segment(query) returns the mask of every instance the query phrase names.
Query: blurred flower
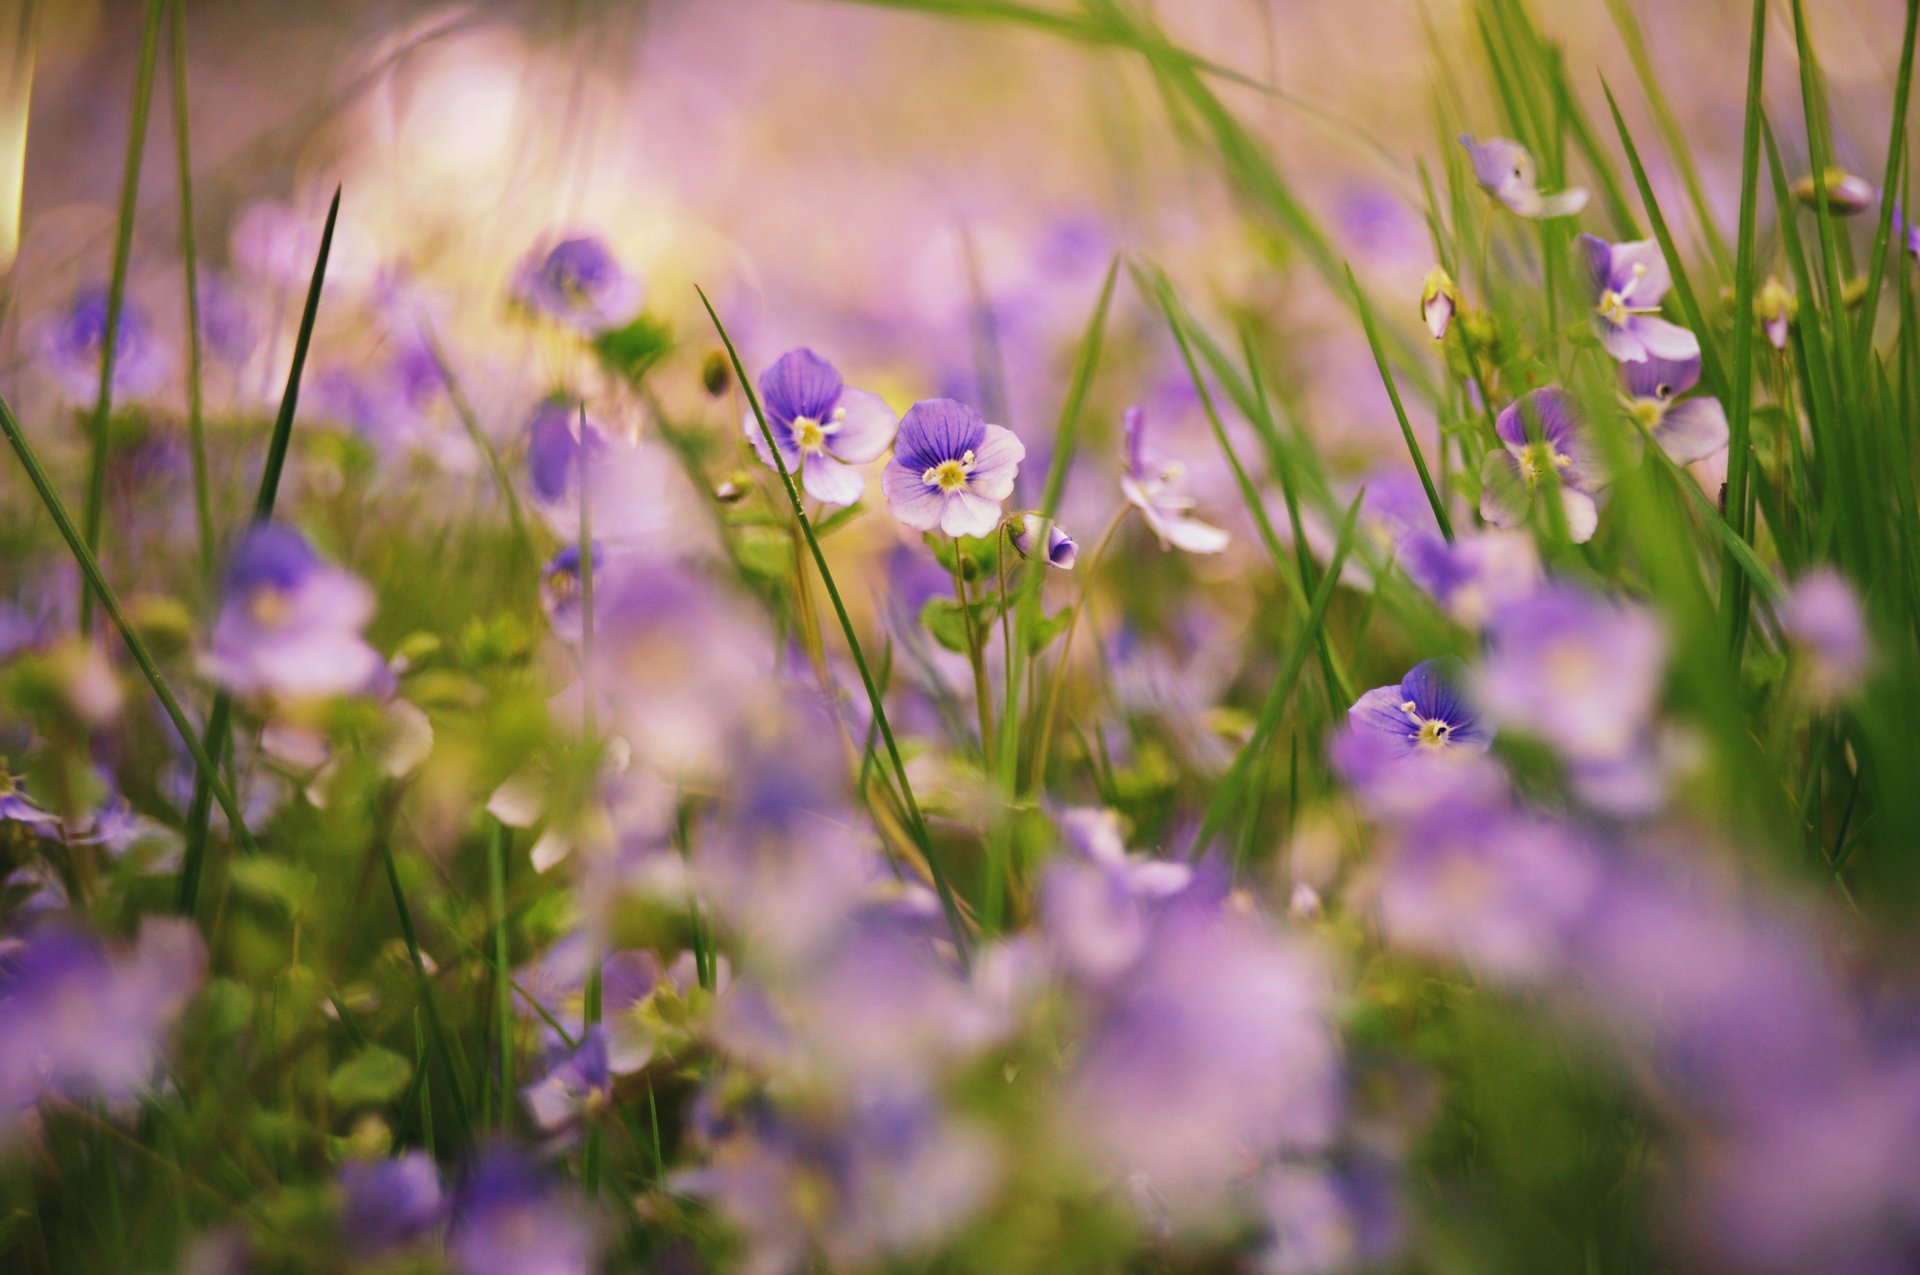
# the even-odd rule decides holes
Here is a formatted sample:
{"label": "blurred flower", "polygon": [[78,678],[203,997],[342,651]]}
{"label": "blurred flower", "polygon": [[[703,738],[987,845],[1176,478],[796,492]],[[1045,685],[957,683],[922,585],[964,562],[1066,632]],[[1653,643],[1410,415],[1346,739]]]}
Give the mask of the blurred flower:
{"label": "blurred flower", "polygon": [[1186,515],[1197,502],[1186,494],[1185,469],[1179,462],[1161,461],[1147,452],[1145,440],[1146,429],[1144,409],[1136,406],[1127,409],[1122,419],[1127,451],[1127,469],[1121,480],[1122,494],[1137,509],[1164,548],[1178,548],[1194,554],[1222,553],[1230,541],[1227,532]]}
{"label": "blurred flower", "polygon": [[1586,206],[1589,194],[1584,188],[1572,187],[1555,195],[1543,195],[1539,189],[1533,158],[1523,146],[1510,140],[1497,138],[1477,143],[1468,135],[1462,134],[1459,140],[1467,152],[1477,181],[1482,188],[1512,212],[1527,218],[1554,218],[1574,215]]}
{"label": "blurred flower", "polygon": [[[578,642],[583,632],[581,555],[580,544],[576,541],[563,546],[549,562],[542,577],[541,598],[555,636],[567,642]],[[591,548],[591,563],[596,576],[606,569],[606,554],[597,540]]]}
{"label": "blurred flower", "polygon": [[1853,216],[1871,207],[1877,200],[1877,191],[1867,180],[1835,166],[1828,166],[1820,176],[1817,184],[1815,174],[1810,173],[1798,179],[1792,187],[1793,197],[1806,207],[1816,208],[1823,192],[1828,210],[1837,216]]}
{"label": "blurred flower", "polygon": [[1368,1164],[1343,1169],[1289,1165],[1276,1166],[1263,1177],[1258,1194],[1260,1209],[1270,1230],[1258,1269],[1264,1275],[1333,1275],[1357,1269],[1375,1269],[1389,1264],[1402,1241],[1402,1228],[1388,1171],[1383,1166]]}
{"label": "blurred flower", "polygon": [[645,294],[641,283],[620,265],[605,242],[595,236],[566,238],[550,246],[537,246],[521,261],[511,284],[511,299],[533,313],[589,336],[620,326],[638,314]]}
{"label": "blurred flower", "polygon": [[658,557],[693,552],[707,524],[691,515],[685,485],[670,458],[651,440],[622,438],[585,414],[579,401],[556,396],[540,402],[526,424],[526,459],[530,504],[560,540],[577,544],[580,538],[582,476],[587,480],[588,517],[595,545],[611,554],[636,549]]}
{"label": "blurred flower", "polygon": [[362,1260],[377,1258],[425,1237],[442,1223],[447,1209],[437,1166],[429,1155],[418,1150],[390,1158],[349,1160],[340,1167],[337,1180],[340,1192],[339,1229],[351,1250]]}
{"label": "blurred flower", "polygon": [[1040,890],[1040,915],[1047,942],[1067,969],[1090,982],[1101,983],[1127,969],[1145,948],[1154,916],[1162,904],[1187,889],[1194,875],[1190,864],[1127,855],[1115,812],[1102,809],[1077,809],[1064,812],[1059,820],[1064,841],[1074,854],[1061,856],[1048,866]]}
{"label": "blurred flower", "polygon": [[1703,394],[1681,401],[1675,401],[1697,385],[1701,376],[1701,360],[1697,357],[1677,362],[1655,357],[1620,365],[1630,413],[1675,463],[1689,465],[1723,450],[1728,444],[1729,431],[1725,413],[1718,399]]}
{"label": "blurred flower", "polygon": [[1821,567],[1799,578],[1789,591],[1780,612],[1782,627],[1806,663],[1808,691],[1818,703],[1832,703],[1856,691],[1865,679],[1871,653],[1865,620],[1853,590],[1838,573]]}
{"label": "blurred flower", "polygon": [[598,1241],[585,1210],[514,1151],[498,1150],[485,1154],[457,1195],[448,1246],[459,1275],[586,1275],[595,1269]]}
{"label": "blurred flower", "polygon": [[1530,592],[1543,575],[1533,537],[1514,530],[1477,531],[1462,531],[1451,543],[1435,531],[1407,537],[1401,549],[1401,562],[1409,577],[1455,619],[1470,628],[1481,628],[1495,609]]}
{"label": "blurred flower", "polygon": [[598,1024],[588,1028],[575,1051],[556,1060],[541,1079],[522,1088],[521,1096],[535,1125],[548,1135],[569,1133],[594,1120],[611,1104],[612,1093],[606,1030]]}
{"label": "blurred flower", "polygon": [[147,919],[131,951],[111,951],[91,935],[57,926],[37,930],[0,963],[0,1133],[4,1133],[40,1095],[50,1093],[78,1102],[98,1099],[117,1106],[153,1083],[159,1053],[176,1017],[196,991],[205,971],[207,953],[192,923],[173,919]]}
{"label": "blurred flower", "polygon": [[1036,513],[1025,513],[1014,516],[1009,534],[1012,545],[1023,558],[1034,558],[1038,551],[1042,531],[1045,531],[1045,559],[1050,566],[1071,570],[1077,558],[1078,547],[1075,541],[1056,523]]}
{"label": "blurred flower", "polygon": [[[50,319],[40,334],[40,361],[72,400],[91,403],[98,393],[102,356],[104,351],[110,295],[106,286],[94,286],[79,291],[65,311]],[[160,342],[149,319],[130,297],[123,301],[115,338],[112,390],[116,402],[144,397],[160,388],[173,368],[170,353]]]}
{"label": "blurred flower", "polygon": [[[852,506],[864,493],[865,479],[854,467],[875,460],[887,450],[899,422],[879,396],[845,386],[837,369],[809,349],[801,348],[785,353],[761,378],[760,389],[767,422],[787,472],[797,476],[807,493],[826,504]],[[774,467],[757,419],[749,412],[744,421],[745,435],[764,464]]]}
{"label": "blurred flower", "polygon": [[1669,269],[1655,241],[1647,240],[1613,244],[1587,233],[1575,240],[1591,284],[1596,330],[1606,351],[1620,362],[1639,362],[1651,357],[1674,361],[1697,359],[1701,353],[1697,337],[1691,332],[1658,317],[1661,301],[1672,284]]}
{"label": "blurred flower", "polygon": [[386,672],[385,662],[360,636],[373,611],[373,593],[359,578],[322,560],[299,532],[283,524],[261,524],[248,531],[235,551],[227,576],[225,600],[202,663],[204,674],[241,694],[267,693],[295,698],[350,694],[370,689]]}
{"label": "blurred flower", "polygon": [[1525,525],[1541,480],[1549,476],[1558,490],[1569,538],[1576,544],[1590,539],[1597,527],[1598,509],[1592,493],[1604,485],[1604,476],[1570,397],[1559,388],[1550,387],[1523,394],[1498,415],[1494,428],[1505,449],[1488,452],[1482,465],[1480,512],[1488,522],[1507,529]]}
{"label": "blurred flower", "polygon": [[917,402],[902,418],[892,460],[883,473],[883,487],[895,518],[918,531],[940,530],[951,536],[988,536],[1000,518],[999,504],[1011,495],[1018,466],[1026,449],[1008,429],[986,423],[977,411],[949,398]]}
{"label": "blurred flower", "polygon": [[1434,341],[1444,340],[1457,308],[1457,294],[1454,282],[1445,270],[1437,266],[1428,273],[1423,285],[1421,297],[1421,315]]}
{"label": "blurred flower", "polygon": [[0,765],[0,822],[14,822],[33,828],[52,828],[60,825],[59,817],[38,806],[26,792],[24,778],[7,772],[4,767]]}
{"label": "blurred flower", "polygon": [[1489,627],[1490,648],[1474,686],[1479,704],[1498,723],[1536,735],[1576,762],[1617,759],[1641,744],[1648,729],[1662,683],[1666,642],[1657,618],[1641,607],[1611,602],[1570,584],[1549,584],[1527,598],[1497,610]]}
{"label": "blurred flower", "polygon": [[1457,679],[1447,673],[1439,661],[1427,660],[1415,666],[1399,684],[1368,691],[1349,710],[1348,719],[1353,729],[1374,738],[1387,753],[1396,755],[1421,750],[1460,748],[1484,751],[1491,745],[1491,732],[1483,727],[1457,686]]}

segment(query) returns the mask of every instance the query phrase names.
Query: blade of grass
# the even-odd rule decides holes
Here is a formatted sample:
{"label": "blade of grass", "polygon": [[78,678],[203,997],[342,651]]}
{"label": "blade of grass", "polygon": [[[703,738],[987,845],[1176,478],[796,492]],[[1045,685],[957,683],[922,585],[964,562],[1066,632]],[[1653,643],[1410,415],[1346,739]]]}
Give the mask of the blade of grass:
{"label": "blade of grass", "polygon": [[1916,26],[1920,24],[1920,4],[1908,3],[1888,139],[1880,208],[1861,311],[1858,344],[1863,354],[1871,348],[1873,330],[1892,226],[1893,201],[1891,194],[1897,187],[1906,146],[1906,126],[1915,52]]}
{"label": "blade of grass", "polygon": [[[395,906],[409,960],[414,972],[427,1027],[426,1036],[448,1089],[463,1147],[471,1147],[473,1142],[467,1108],[453,1058],[439,1014],[431,983],[420,949],[410,910],[398,873],[392,848],[393,838],[389,835],[381,835],[378,840],[383,865]],[[424,1079],[422,1089],[423,1114],[427,1109]]]}
{"label": "blade of grass", "polygon": [[909,829],[927,863],[962,964],[970,963],[970,950],[964,925],[947,878],[933,850],[923,815],[913,791],[881,697],[853,625],[805,511],[798,488],[775,442],[760,401],[728,332],[703,289],[695,288],[727,351],[737,382],[747,399],[780,476],[794,514],[829,597],[867,695],[909,817]]}
{"label": "blade of grass", "polygon": [[201,330],[188,104],[188,83],[185,38],[184,0],[172,0],[170,5],[171,101],[175,133],[187,347],[188,427],[201,568],[204,582],[211,591],[217,578],[214,528],[204,428]]}
{"label": "blade of grass", "polygon": [[[1765,42],[1766,0],[1754,0],[1750,31],[1746,103],[1743,132],[1741,200],[1736,240],[1735,293],[1732,336],[1732,369],[1728,402],[1729,446],[1726,486],[1728,508],[1745,510],[1749,486],[1753,389],[1754,310],[1760,128]],[[1736,665],[1744,648],[1747,610],[1737,589],[1722,617]],[[1743,519],[1736,531],[1750,540],[1755,529]]]}
{"label": "blade of grass", "polygon": [[231,792],[219,778],[216,765],[203,748],[177,698],[166,683],[146,645],[125,614],[92,553],[53,486],[10,406],[0,397],[0,431],[4,431],[40,497],[77,562],[86,586],[98,596],[101,606],[120,633],[121,637],[192,757],[200,776],[208,782],[213,796],[227,816],[236,838],[249,851],[257,850]]}
{"label": "blade of grass", "polygon": [[[148,0],[143,26],[122,179],[101,352],[101,367],[93,419],[88,481],[83,512],[85,543],[90,552],[98,552],[104,514],[109,424],[117,342],[123,313],[135,215],[156,63],[161,20],[166,0]],[[91,634],[93,597],[83,590],[80,601],[79,624],[82,634]]]}
{"label": "blade of grass", "polygon": [[[297,406],[299,386],[310,347],[342,194],[337,187],[330,204],[297,336],[287,382],[276,418],[252,513],[254,526],[272,518]],[[175,909],[183,915],[193,916],[204,869],[210,823],[208,772],[198,775],[189,805],[185,848],[176,890]],[[231,738],[232,695],[224,688],[216,694],[207,722],[201,750],[218,766]]]}
{"label": "blade of grass", "polygon": [[1372,310],[1348,265],[1346,272],[1347,283],[1365,330],[1369,345],[1388,393],[1406,446],[1440,530],[1450,544],[1454,538],[1453,528],[1444,503],[1434,485],[1419,444],[1414,434],[1390,366],[1384,355]]}

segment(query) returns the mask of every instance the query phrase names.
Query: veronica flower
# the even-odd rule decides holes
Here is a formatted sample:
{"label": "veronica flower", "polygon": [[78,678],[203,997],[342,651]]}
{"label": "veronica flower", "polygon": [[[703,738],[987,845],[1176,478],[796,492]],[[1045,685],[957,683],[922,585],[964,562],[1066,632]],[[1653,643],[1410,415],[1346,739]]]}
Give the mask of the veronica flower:
{"label": "veronica flower", "polygon": [[1491,744],[1492,732],[1484,727],[1452,678],[1438,661],[1426,660],[1417,665],[1396,685],[1377,688],[1364,694],[1349,710],[1348,720],[1353,729],[1376,741],[1387,755],[1402,755],[1419,750],[1464,749],[1483,753]]}
{"label": "veronica flower", "polygon": [[[578,642],[583,630],[582,593],[582,556],[578,540],[562,547],[549,562],[542,577],[541,600],[555,635],[568,642]],[[596,575],[606,568],[606,555],[597,540],[591,547],[591,563]]]}
{"label": "veronica flower", "polygon": [[1670,272],[1657,244],[1650,240],[1614,244],[1584,233],[1575,240],[1589,277],[1594,304],[1595,323],[1602,344],[1614,359],[1624,362],[1637,362],[1653,357],[1676,361],[1699,358],[1700,348],[1696,335],[1658,317],[1660,304],[1671,285]]}
{"label": "veronica flower", "polygon": [[1483,189],[1511,211],[1523,217],[1538,219],[1571,216],[1582,210],[1588,201],[1588,192],[1583,188],[1573,187],[1551,196],[1540,193],[1533,159],[1525,147],[1514,141],[1496,138],[1477,143],[1468,135],[1462,134],[1459,140],[1467,152],[1477,181]]}
{"label": "veronica flower", "polygon": [[1446,336],[1457,309],[1457,294],[1454,282],[1445,270],[1437,266],[1428,273],[1423,285],[1421,297],[1421,315],[1433,339],[1440,342]]}
{"label": "veronica flower", "polygon": [[595,236],[567,238],[549,247],[535,247],[521,262],[511,283],[511,299],[529,310],[589,336],[627,323],[639,311],[645,294],[640,282],[620,265],[605,242]]}
{"label": "veronica flower", "polygon": [[226,597],[201,666],[208,676],[240,694],[265,693],[297,698],[350,694],[369,689],[387,671],[384,661],[360,636],[374,608],[373,592],[355,576],[322,560],[298,531],[281,524],[263,524],[250,530],[236,549],[227,576]]}
{"label": "veronica flower", "polygon": [[1590,539],[1597,525],[1598,508],[1591,492],[1603,485],[1603,476],[1569,396],[1561,389],[1551,387],[1529,392],[1505,408],[1496,419],[1495,429],[1504,449],[1488,452],[1482,466],[1481,517],[1505,529],[1524,525],[1540,483],[1550,475],[1558,487],[1568,533],[1574,544]]}
{"label": "veronica flower", "polygon": [[610,552],[637,547],[659,553],[692,551],[706,525],[692,513],[683,479],[663,450],[648,440],[627,438],[583,413],[579,401],[557,396],[540,402],[526,425],[526,457],[529,504],[561,541],[577,543],[580,538],[583,468],[591,528],[596,545]]}
{"label": "veronica flower", "polygon": [[1451,543],[1435,531],[1406,537],[1401,547],[1401,564],[1410,578],[1456,620],[1470,628],[1479,629],[1498,606],[1522,597],[1534,588],[1543,574],[1533,537],[1511,529],[1461,532]]}
{"label": "veronica flower", "polygon": [[1071,570],[1077,559],[1078,545],[1058,524],[1035,513],[1023,513],[1014,518],[1009,534],[1012,545],[1023,558],[1033,558],[1039,553],[1042,529],[1045,533],[1045,559],[1048,565],[1061,569]]}
{"label": "veronica flower", "polygon": [[917,402],[902,418],[891,461],[883,472],[882,485],[894,516],[908,527],[922,531],[940,530],[951,536],[986,536],[992,533],[1000,518],[1000,503],[1010,496],[1025,447],[1008,429],[986,423],[977,411],[950,398]]}
{"label": "veronica flower", "polygon": [[0,822],[15,822],[30,828],[56,828],[61,822],[59,817],[39,806],[26,792],[23,778],[9,773],[0,766]]}
{"label": "veronica flower", "polygon": [[[41,359],[69,396],[80,401],[92,401],[98,392],[101,361],[105,343],[110,290],[97,285],[79,291],[66,310],[52,320],[41,333]],[[129,299],[123,301],[115,337],[112,391],[116,400],[140,397],[159,389],[171,369],[171,360],[144,312]]]}
{"label": "veronica flower", "polygon": [[1871,653],[1864,617],[1854,591],[1840,575],[1822,567],[1800,578],[1791,588],[1780,612],[1782,627],[1806,662],[1809,691],[1817,702],[1831,703],[1857,690],[1865,678]]}
{"label": "veronica flower", "polygon": [[416,1150],[396,1157],[347,1161],[338,1172],[340,1232],[357,1257],[364,1260],[380,1257],[426,1236],[443,1222],[447,1206],[437,1166],[428,1154]]}
{"label": "veronica flower", "polygon": [[597,1025],[589,1028],[576,1051],[557,1060],[541,1079],[524,1087],[520,1094],[534,1123],[546,1134],[566,1134],[596,1119],[612,1102],[612,1085],[605,1028]]}
{"label": "veronica flower", "polygon": [[598,1239],[585,1211],[518,1154],[502,1150],[489,1153],[477,1166],[457,1197],[448,1248],[459,1275],[586,1275],[597,1268]]}
{"label": "veronica flower", "polygon": [[1686,465],[1702,460],[1728,447],[1729,427],[1720,401],[1706,394],[1683,399],[1679,398],[1697,385],[1702,372],[1699,356],[1678,362],[1656,357],[1621,365],[1629,413],[1676,464]]}
{"label": "veronica flower", "polygon": [[1122,419],[1127,451],[1127,470],[1121,480],[1122,494],[1137,509],[1164,548],[1178,548],[1193,554],[1222,553],[1229,543],[1228,532],[1187,515],[1197,502],[1186,494],[1184,466],[1178,462],[1157,460],[1146,449],[1145,412],[1138,406],[1128,408]]}
{"label": "veronica flower", "polygon": [[1573,760],[1596,761],[1618,758],[1641,742],[1655,709],[1664,672],[1665,639],[1656,617],[1642,608],[1617,604],[1570,585],[1554,584],[1496,612],[1489,628],[1490,648],[1475,685],[1476,699],[1492,719],[1537,735]]}
{"label": "veronica flower", "polygon": [[1078,809],[1065,812],[1060,819],[1061,835],[1074,854],[1060,857],[1047,867],[1040,894],[1040,914],[1049,947],[1066,968],[1096,985],[1125,970],[1146,947],[1153,918],[1163,903],[1181,894],[1192,883],[1193,869],[1186,863],[1127,855],[1117,816],[1112,810]]}
{"label": "veronica flower", "polygon": [[[853,505],[864,493],[865,479],[854,467],[876,459],[885,452],[898,426],[895,415],[878,396],[845,386],[839,371],[811,350],[802,347],[785,353],[761,378],[760,387],[767,423],[787,472],[796,475],[808,494],[828,505]],[[762,462],[774,468],[758,419],[749,412],[744,421],[745,434]]]}

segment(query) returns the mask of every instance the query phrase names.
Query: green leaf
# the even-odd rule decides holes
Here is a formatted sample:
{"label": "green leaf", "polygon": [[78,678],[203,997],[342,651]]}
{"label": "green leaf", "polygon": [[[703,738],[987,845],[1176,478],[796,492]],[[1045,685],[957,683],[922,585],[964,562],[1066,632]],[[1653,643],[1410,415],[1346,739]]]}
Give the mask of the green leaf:
{"label": "green leaf", "polygon": [[1034,623],[1028,633],[1028,650],[1030,655],[1036,655],[1047,648],[1070,624],[1072,613],[1072,607],[1063,607],[1051,615],[1042,617]]}
{"label": "green leaf", "polygon": [[968,627],[967,614],[971,611],[973,627],[977,630],[999,618],[998,598],[981,599],[964,610],[957,601],[935,597],[927,602],[920,613],[920,623],[945,649],[962,655],[968,652]]}
{"label": "green leaf", "polygon": [[593,348],[605,366],[616,375],[632,383],[640,381],[648,370],[673,348],[671,329],[663,322],[644,314],[631,323],[604,333],[595,339]]}
{"label": "green leaf", "polygon": [[865,512],[865,505],[857,501],[855,504],[838,509],[822,518],[815,525],[816,536],[823,538],[840,528],[848,524]]}
{"label": "green leaf", "polygon": [[230,877],[235,890],[258,901],[283,905],[291,914],[300,914],[317,891],[317,879],[314,873],[281,860],[265,857],[247,857],[233,860],[230,870]]}
{"label": "green leaf", "polygon": [[338,1106],[350,1108],[385,1104],[397,1097],[412,1080],[413,1066],[404,1056],[377,1046],[371,1046],[335,1069],[328,1079],[327,1088],[329,1099]]}

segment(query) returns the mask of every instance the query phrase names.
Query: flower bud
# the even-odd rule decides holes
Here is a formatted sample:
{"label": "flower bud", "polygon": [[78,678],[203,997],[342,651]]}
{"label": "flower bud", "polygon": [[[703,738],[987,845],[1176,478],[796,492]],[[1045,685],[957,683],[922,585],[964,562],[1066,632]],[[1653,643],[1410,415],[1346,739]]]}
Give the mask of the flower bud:
{"label": "flower bud", "polygon": [[1029,512],[1017,515],[1008,520],[1009,537],[1014,548],[1024,558],[1034,557],[1041,538],[1041,528],[1045,529],[1045,554],[1048,564],[1059,569],[1071,569],[1077,559],[1078,545],[1062,528],[1037,514]]}
{"label": "flower bud", "polygon": [[1767,338],[1776,350],[1785,351],[1790,323],[1796,306],[1795,297],[1774,277],[1768,276],[1755,299],[1755,309]]}
{"label": "flower bud", "polygon": [[1421,294],[1421,314],[1433,339],[1437,341],[1445,338],[1457,307],[1457,294],[1453,280],[1444,269],[1435,266],[1426,277]]}
{"label": "flower bud", "polygon": [[[1872,206],[1876,198],[1876,190],[1867,180],[1830,165],[1822,174],[1826,206],[1831,213],[1841,216],[1854,216]],[[1814,175],[1809,174],[1795,183],[1793,193],[1796,199],[1808,208],[1817,207],[1821,192],[1817,187]]]}

